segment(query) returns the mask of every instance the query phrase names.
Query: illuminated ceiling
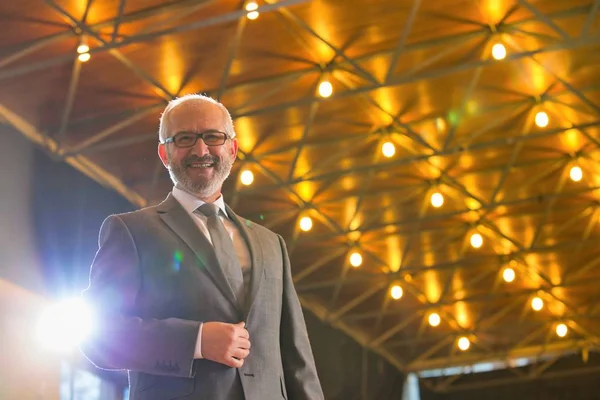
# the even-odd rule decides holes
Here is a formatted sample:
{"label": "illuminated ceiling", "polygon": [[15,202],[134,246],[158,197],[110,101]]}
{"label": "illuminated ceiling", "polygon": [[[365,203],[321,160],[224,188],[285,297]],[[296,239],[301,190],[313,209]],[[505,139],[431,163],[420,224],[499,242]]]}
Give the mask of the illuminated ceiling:
{"label": "illuminated ceiling", "polygon": [[[172,186],[156,155],[158,117],[167,100],[189,92],[205,92],[221,100],[233,113],[242,151],[226,190],[226,199],[239,213],[284,235],[289,246],[297,288],[305,308],[405,371],[419,371],[490,360],[544,355],[545,363],[530,373],[537,377],[565,352],[593,352],[599,345],[600,217],[600,128],[600,1],[558,0],[553,1],[381,0],[374,2],[347,0],[260,0],[257,19],[249,20],[243,1],[55,1],[2,2],[3,34],[0,40],[0,118],[39,146],[141,206],[161,201]],[[438,391],[460,385],[459,376],[425,383]],[[323,80],[332,83],[333,95],[323,99],[317,89]],[[245,168],[253,173],[254,183],[245,187],[238,178]],[[302,217],[311,217],[313,227],[308,233],[298,229]],[[78,61],[77,47],[88,45],[89,61]],[[349,265],[353,251],[363,256],[359,267]],[[462,352],[457,346],[461,336],[469,340],[470,348]],[[562,322],[569,330],[563,339],[554,332]],[[530,304],[537,295],[544,305],[536,312]],[[395,284],[403,291],[400,300],[390,297]],[[432,312],[442,321],[436,328],[428,324]],[[444,202],[434,208],[431,199]]]}

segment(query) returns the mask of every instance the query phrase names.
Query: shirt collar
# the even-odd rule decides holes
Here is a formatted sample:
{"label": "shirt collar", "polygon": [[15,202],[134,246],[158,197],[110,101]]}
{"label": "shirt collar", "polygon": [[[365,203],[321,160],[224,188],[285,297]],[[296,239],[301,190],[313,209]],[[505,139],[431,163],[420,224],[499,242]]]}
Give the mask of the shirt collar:
{"label": "shirt collar", "polygon": [[[205,203],[204,201],[189,193],[175,186],[174,185],[172,192],[173,196],[181,205],[188,214],[192,214],[196,209]],[[224,201],[222,194],[213,204],[214,204],[222,211],[224,215],[228,217]]]}

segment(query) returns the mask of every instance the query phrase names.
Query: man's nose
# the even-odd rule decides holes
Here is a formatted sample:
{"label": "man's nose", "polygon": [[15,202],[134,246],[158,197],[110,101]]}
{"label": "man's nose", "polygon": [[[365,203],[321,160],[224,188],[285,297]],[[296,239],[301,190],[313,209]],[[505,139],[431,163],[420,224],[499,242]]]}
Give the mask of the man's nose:
{"label": "man's nose", "polygon": [[207,154],[209,154],[209,147],[203,142],[202,138],[198,138],[195,145],[194,145],[192,149],[192,153],[196,155],[201,157]]}

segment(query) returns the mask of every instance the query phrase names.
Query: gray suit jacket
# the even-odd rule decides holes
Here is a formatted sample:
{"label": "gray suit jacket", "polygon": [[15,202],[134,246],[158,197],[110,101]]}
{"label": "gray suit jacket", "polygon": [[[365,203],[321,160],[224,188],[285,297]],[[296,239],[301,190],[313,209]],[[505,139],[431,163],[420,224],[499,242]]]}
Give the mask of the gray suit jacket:
{"label": "gray suit jacket", "polygon": [[[95,309],[99,322],[94,334],[82,345],[83,352],[96,366],[106,369],[123,369],[129,371],[131,400],[195,399],[217,400],[324,399],[319,382],[300,304],[292,282],[289,259],[283,239],[266,228],[241,218],[227,207],[227,212],[239,228],[249,247],[252,260],[252,275],[245,307],[241,308],[218,263],[212,247],[176,199],[171,195],[161,204],[130,213],[110,216],[105,220],[100,231],[99,248],[91,268],[90,283],[83,296]],[[252,345],[250,353],[241,369],[231,368],[209,360],[193,360],[200,321],[218,321],[230,323],[245,321]]]}

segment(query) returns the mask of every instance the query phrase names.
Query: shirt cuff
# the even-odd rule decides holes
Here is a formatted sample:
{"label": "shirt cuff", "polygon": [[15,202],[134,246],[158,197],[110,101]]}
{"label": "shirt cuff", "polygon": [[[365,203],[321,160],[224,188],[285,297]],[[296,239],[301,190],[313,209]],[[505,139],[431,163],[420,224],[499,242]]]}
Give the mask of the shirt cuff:
{"label": "shirt cuff", "polygon": [[201,323],[199,329],[195,348],[194,357],[196,359],[201,359],[203,358],[201,348],[203,323]]}

